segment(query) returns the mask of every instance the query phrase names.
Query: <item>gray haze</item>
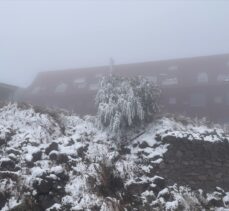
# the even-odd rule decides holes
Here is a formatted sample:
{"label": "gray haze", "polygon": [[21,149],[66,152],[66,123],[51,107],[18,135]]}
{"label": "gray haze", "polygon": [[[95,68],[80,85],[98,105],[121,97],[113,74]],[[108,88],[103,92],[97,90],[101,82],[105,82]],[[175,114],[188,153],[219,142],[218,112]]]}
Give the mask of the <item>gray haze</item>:
{"label": "gray haze", "polygon": [[22,86],[28,86],[39,71],[73,68],[108,64],[109,57],[113,57],[116,63],[125,63],[194,56],[229,53],[229,1],[223,1],[119,1],[17,1],[0,1],[0,82],[10,83]]}

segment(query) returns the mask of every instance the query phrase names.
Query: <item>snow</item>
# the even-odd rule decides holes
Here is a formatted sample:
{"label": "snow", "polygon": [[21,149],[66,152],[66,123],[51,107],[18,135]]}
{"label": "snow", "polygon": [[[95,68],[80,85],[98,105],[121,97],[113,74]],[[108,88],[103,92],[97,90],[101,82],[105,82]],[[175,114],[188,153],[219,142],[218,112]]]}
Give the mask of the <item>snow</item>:
{"label": "snow", "polygon": [[[37,194],[32,185],[34,180],[41,181],[42,175],[48,175],[47,177],[54,180],[58,180],[60,174],[66,174],[69,178],[64,187],[65,194],[59,202],[45,210],[49,211],[53,209],[61,210],[63,205],[70,205],[72,210],[90,210],[95,206],[100,207],[100,211],[108,211],[112,205],[119,206],[119,201],[115,198],[109,198],[102,196],[91,190],[93,185],[97,186],[101,184],[101,164],[112,167],[114,173],[122,178],[125,188],[131,185],[148,184],[150,188],[154,188],[156,179],[164,179],[157,176],[152,177],[150,174],[156,164],[163,162],[163,156],[167,152],[169,144],[163,142],[164,138],[171,136],[189,141],[205,141],[216,142],[229,138],[219,126],[208,126],[200,122],[187,120],[177,119],[173,117],[165,117],[157,119],[150,125],[144,128],[145,132],[137,138],[132,141],[128,146],[129,153],[120,154],[120,149],[118,144],[111,140],[109,132],[100,130],[95,126],[93,117],[89,117],[82,119],[71,114],[58,113],[59,121],[47,113],[40,113],[35,111],[31,105],[23,109],[16,104],[10,104],[0,109],[0,138],[6,141],[4,147],[0,146],[1,161],[17,160],[20,169],[12,173],[20,177],[20,188],[25,187],[35,196]],[[188,207],[181,193],[185,193],[195,203],[196,199],[192,197],[189,190],[184,187],[182,190],[175,187],[171,187],[163,190],[156,196],[152,190],[146,190],[141,193],[139,197],[146,203],[149,196],[156,199],[151,203],[161,202],[166,210],[173,210],[181,203]],[[18,185],[16,182],[10,179],[0,179],[0,191],[4,191],[9,190],[11,194],[7,204],[1,209],[6,211],[20,203],[17,198],[20,193],[14,191]],[[51,153],[62,154],[67,155],[68,161],[65,163],[58,163],[49,159]],[[49,155],[45,154],[45,149],[53,142],[58,143],[58,150],[51,151]],[[174,197],[172,201],[165,201],[162,196],[167,192],[172,193]],[[41,159],[33,162],[33,154],[38,152],[42,153]],[[229,199],[229,192],[222,198],[227,208]],[[34,166],[27,167],[28,163],[33,163]],[[95,182],[89,183],[90,179]],[[61,127],[65,127],[63,132]],[[160,135],[161,140],[157,139]],[[129,134],[134,136],[137,134]]]}
{"label": "snow", "polygon": [[57,203],[54,204],[54,205],[47,209],[45,210],[47,211],[51,211],[52,209],[57,210],[61,210],[61,205]]}
{"label": "snow", "polygon": [[62,166],[56,166],[51,168],[51,172],[58,174],[62,173],[64,170]]}
{"label": "snow", "polygon": [[10,198],[8,202],[1,210],[2,211],[8,211],[21,203],[21,201],[19,201],[13,197],[11,198]]}
{"label": "snow", "polygon": [[174,201],[170,202],[166,202],[165,209],[168,210],[173,211],[177,210],[178,206],[178,201]]}
{"label": "snow", "polygon": [[209,127],[200,123],[191,122],[187,123],[187,125],[181,123],[172,118],[167,118],[165,117],[158,121],[160,121],[160,127],[157,131],[157,132],[161,137],[162,139],[168,136],[172,136],[176,138],[180,138],[180,139],[184,138],[191,141],[196,140],[212,142],[217,142],[226,139],[228,140],[228,136],[221,127],[217,125],[213,125],[213,127]]}

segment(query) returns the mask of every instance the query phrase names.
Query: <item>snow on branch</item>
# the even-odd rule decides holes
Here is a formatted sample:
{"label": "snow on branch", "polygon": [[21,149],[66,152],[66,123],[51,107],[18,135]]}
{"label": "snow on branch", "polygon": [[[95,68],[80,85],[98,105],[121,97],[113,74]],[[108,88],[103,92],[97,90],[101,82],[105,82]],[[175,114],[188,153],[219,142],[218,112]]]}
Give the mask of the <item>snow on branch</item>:
{"label": "snow on branch", "polygon": [[155,113],[159,111],[159,105],[160,89],[153,83],[145,78],[139,76],[137,77],[129,78],[115,75],[111,75],[103,78],[101,82],[100,87],[96,96],[96,103],[98,107],[98,111],[97,116],[99,125],[103,127],[116,134],[121,133],[125,130],[144,123],[151,121]]}

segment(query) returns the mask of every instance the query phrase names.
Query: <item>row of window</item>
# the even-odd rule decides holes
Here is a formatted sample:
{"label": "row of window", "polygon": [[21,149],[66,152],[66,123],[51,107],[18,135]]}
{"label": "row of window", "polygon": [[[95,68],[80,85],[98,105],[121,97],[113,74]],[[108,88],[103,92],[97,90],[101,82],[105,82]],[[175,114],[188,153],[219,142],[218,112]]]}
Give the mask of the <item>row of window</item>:
{"label": "row of window", "polygon": [[[97,90],[99,85],[98,83],[89,84],[89,85],[84,81],[82,80],[78,80],[77,78],[77,81],[74,81],[73,87],[81,89],[86,88],[87,88],[92,91],[95,90]],[[65,93],[68,88],[68,84],[64,83],[60,83],[62,84],[57,85],[54,90],[55,93]],[[38,94],[43,91],[45,91],[45,88],[43,87],[36,87],[30,92],[33,94]]]}
{"label": "row of window", "polygon": [[[73,85],[74,87],[82,89],[83,88],[89,88],[89,90],[97,90],[98,88],[98,83],[88,84],[87,85],[86,78],[82,77],[80,78],[78,78],[73,81]],[[178,84],[178,80],[177,77],[173,77],[167,78],[168,77],[167,74],[160,73],[160,77],[164,78],[161,83],[165,86],[174,85]],[[202,72],[197,75],[197,82],[200,83],[208,83],[208,75],[206,72]],[[54,91],[57,93],[64,93],[66,90],[68,86],[67,84],[63,83],[61,83],[56,87]],[[220,82],[229,82],[229,74],[219,74],[217,77],[217,81]],[[32,91],[33,94],[36,94],[44,90],[44,88],[39,87],[35,87]],[[148,79],[153,82],[156,83],[158,82],[158,77],[156,76],[147,76]],[[170,70],[175,70],[179,68],[176,66],[172,66],[171,65]],[[97,74],[96,77],[97,79],[102,77],[102,75],[101,74]]]}
{"label": "row of window", "polygon": [[[176,65],[172,65],[168,67],[168,70],[171,71],[177,71],[178,70],[178,66]],[[226,61],[226,66],[229,67],[229,60],[227,63]]]}
{"label": "row of window", "polygon": [[[174,85],[178,84],[178,80],[177,77],[173,77],[167,78],[165,77],[168,75],[164,74],[162,74],[159,76],[166,78],[164,79],[162,81],[162,85]],[[209,79],[208,78],[208,74],[206,72],[202,72],[197,75],[197,82],[200,83],[208,83]],[[220,82],[229,82],[229,74],[219,74],[217,77],[217,81]],[[148,79],[153,82],[156,83],[158,82],[158,80],[157,76],[147,76]]]}
{"label": "row of window", "polygon": [[[205,107],[207,104],[207,99],[206,95],[198,93],[194,93],[196,94],[191,94],[189,102],[184,102],[184,104],[188,104],[193,107]],[[223,98],[222,96],[216,96],[213,98],[213,102],[216,104],[222,104],[224,99]],[[176,105],[177,103],[177,98],[175,97],[169,97],[168,102],[168,104],[172,105]],[[227,102],[228,105],[229,103],[229,94],[226,100]]]}

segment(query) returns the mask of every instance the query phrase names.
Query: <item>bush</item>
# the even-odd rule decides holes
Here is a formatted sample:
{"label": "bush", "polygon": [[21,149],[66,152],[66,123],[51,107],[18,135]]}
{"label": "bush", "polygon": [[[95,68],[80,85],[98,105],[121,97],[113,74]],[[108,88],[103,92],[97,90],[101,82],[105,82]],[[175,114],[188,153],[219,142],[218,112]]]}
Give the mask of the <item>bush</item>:
{"label": "bush", "polygon": [[[120,193],[122,193],[124,190],[124,185],[123,180],[119,174],[115,166],[115,164],[108,160],[103,159],[105,160],[100,161],[98,166],[95,165],[95,169],[97,173],[98,177],[98,178],[95,179],[90,186],[93,187],[93,186],[95,187],[91,189],[94,189],[96,191],[99,196],[108,197],[119,197]],[[90,178],[91,181],[93,181],[93,180],[94,179]]]}
{"label": "bush", "polygon": [[96,103],[98,107],[97,117],[99,125],[105,128],[108,128],[109,131],[116,133],[121,133],[131,128],[148,122],[152,120],[155,114],[155,113],[159,111],[159,107],[158,100],[160,95],[160,91],[158,87],[150,81],[145,78],[141,77],[128,78],[120,76],[110,75],[112,76],[107,76],[102,79],[100,88],[96,96]]}

